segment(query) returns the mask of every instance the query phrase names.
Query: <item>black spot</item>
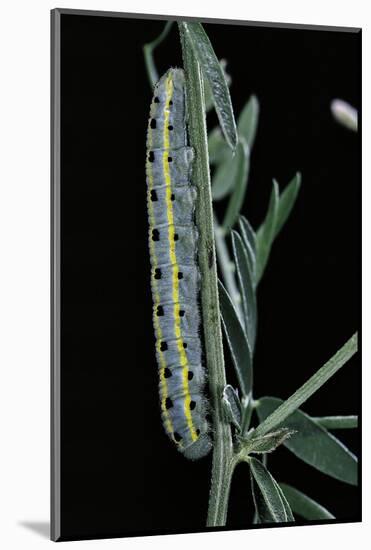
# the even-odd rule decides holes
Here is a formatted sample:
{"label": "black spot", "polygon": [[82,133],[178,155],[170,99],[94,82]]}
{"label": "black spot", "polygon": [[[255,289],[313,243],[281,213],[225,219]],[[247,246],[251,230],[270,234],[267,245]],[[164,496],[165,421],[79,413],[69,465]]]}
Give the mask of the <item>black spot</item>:
{"label": "black spot", "polygon": [[168,367],[165,367],[164,372],[164,376],[165,378],[169,378],[173,375],[172,374],[170,370]]}
{"label": "black spot", "polygon": [[158,200],[157,194],[155,190],[151,190],[151,201],[153,201],[153,202]]}
{"label": "black spot", "polygon": [[161,279],[162,273],[160,268],[155,268],[155,272],[154,277],[156,279]]}
{"label": "black spot", "polygon": [[173,130],[173,126],[171,125],[169,125],[168,128],[169,131],[172,131]]}
{"label": "black spot", "polygon": [[164,341],[162,341],[160,345],[160,350],[162,351],[166,351],[168,348],[167,343]]}
{"label": "black spot", "polygon": [[178,432],[174,432],[174,438],[176,442],[180,442],[182,439],[182,438]]}
{"label": "black spot", "polygon": [[188,380],[192,380],[194,376],[194,373],[192,371],[188,371]]}
{"label": "black spot", "polygon": [[151,129],[156,129],[156,119],[151,119],[150,125]]}
{"label": "black spot", "polygon": [[190,406],[190,410],[194,410],[196,406],[196,402],[192,400],[190,403],[189,408]]}
{"label": "black spot", "polygon": [[214,251],[210,250],[208,256],[208,263],[209,269],[211,269],[213,264],[213,252]]}
{"label": "black spot", "polygon": [[183,279],[183,273],[182,272],[178,272],[178,278],[179,280]]}
{"label": "black spot", "polygon": [[173,103],[171,99],[169,102],[169,106],[173,105]]}
{"label": "black spot", "polygon": [[157,307],[157,316],[164,316],[164,310],[162,306],[161,305]]}
{"label": "black spot", "polygon": [[199,436],[200,435],[200,431],[198,428],[196,431],[196,435]]}
{"label": "black spot", "polygon": [[179,237],[178,234],[175,233],[174,236],[174,241],[178,241]]}
{"label": "black spot", "polygon": [[170,156],[168,156],[168,162],[171,163],[172,161],[172,157]]}
{"label": "black spot", "polygon": [[179,315],[180,317],[184,317],[185,313],[185,311],[183,310],[179,310]]}
{"label": "black spot", "polygon": [[154,162],[155,158],[154,153],[153,151],[150,151],[148,157],[149,162]]}
{"label": "black spot", "polygon": [[152,240],[155,241],[159,241],[160,239],[160,233],[158,229],[153,229],[152,232]]}
{"label": "black spot", "polygon": [[171,197],[171,201],[174,201],[175,199],[175,195],[173,194],[172,193],[170,199]]}
{"label": "black spot", "polygon": [[183,348],[186,349],[187,347],[187,343],[185,342],[183,342]]}
{"label": "black spot", "polygon": [[156,97],[158,96],[154,97],[154,103],[159,103],[160,101],[158,97]]}
{"label": "black spot", "polygon": [[171,399],[168,396],[165,401],[165,408],[167,409],[171,409],[169,408],[173,407],[173,403]]}

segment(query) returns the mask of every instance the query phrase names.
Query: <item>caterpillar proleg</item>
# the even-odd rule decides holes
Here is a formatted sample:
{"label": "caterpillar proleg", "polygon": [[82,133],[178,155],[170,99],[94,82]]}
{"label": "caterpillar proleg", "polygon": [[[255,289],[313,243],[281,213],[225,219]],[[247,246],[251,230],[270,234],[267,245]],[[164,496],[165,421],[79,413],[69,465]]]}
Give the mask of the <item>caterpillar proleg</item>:
{"label": "caterpillar proleg", "polygon": [[151,266],[151,284],[153,303],[153,320],[156,343],[156,353],[159,370],[159,389],[162,421],[166,432],[178,449],[188,458],[195,460],[207,454],[212,446],[206,417],[207,409],[207,400],[204,394],[205,371],[202,365],[202,348],[200,336],[200,317],[198,299],[200,276],[197,260],[197,249],[198,233],[194,218],[195,203],[197,192],[191,182],[192,162],[195,155],[187,142],[184,74],[182,70],[170,68],[161,78],[155,87],[150,112],[147,135],[146,175],[147,183],[147,200],[149,224],[149,246]]}

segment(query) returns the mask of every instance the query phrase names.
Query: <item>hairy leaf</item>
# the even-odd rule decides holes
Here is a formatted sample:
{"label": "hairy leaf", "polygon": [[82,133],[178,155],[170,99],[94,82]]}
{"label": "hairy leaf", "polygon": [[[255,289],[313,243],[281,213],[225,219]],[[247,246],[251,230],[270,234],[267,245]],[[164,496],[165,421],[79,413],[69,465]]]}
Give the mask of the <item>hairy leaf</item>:
{"label": "hairy leaf", "polygon": [[247,219],[243,216],[239,216],[239,226],[240,234],[242,238],[249,261],[249,263],[253,277],[254,288],[255,287],[256,269],[256,236],[254,231]]}
{"label": "hairy leaf", "polygon": [[285,505],[282,499],[275,480],[265,466],[257,459],[250,457],[249,461],[251,477],[253,495],[255,507],[258,517],[260,523],[276,522],[278,523],[291,521],[287,514]]}
{"label": "hairy leaf", "polygon": [[234,151],[238,141],[236,125],[229,91],[223,70],[215,53],[208,37],[201,23],[193,22],[183,22],[182,24],[185,33],[188,37],[205,78],[209,84],[219,122],[227,142]]}
{"label": "hairy leaf", "polygon": [[236,231],[232,230],[231,236],[234,259],[237,271],[237,274],[242,301],[243,306],[245,330],[251,351],[253,353],[255,344],[257,311],[256,300],[253,284],[253,278],[249,264],[247,255],[241,237]]}
{"label": "hairy leaf", "polygon": [[250,394],[252,386],[252,372],[251,353],[247,339],[238,317],[237,313],[227,292],[219,280],[219,296],[223,328],[236,372],[242,394],[247,397]]}
{"label": "hairy leaf", "polygon": [[272,432],[260,437],[248,439],[244,446],[242,437],[241,439],[243,452],[250,453],[255,453],[259,454],[270,453],[274,451],[279,446],[295,433],[295,431],[288,428],[281,428],[273,432]]}

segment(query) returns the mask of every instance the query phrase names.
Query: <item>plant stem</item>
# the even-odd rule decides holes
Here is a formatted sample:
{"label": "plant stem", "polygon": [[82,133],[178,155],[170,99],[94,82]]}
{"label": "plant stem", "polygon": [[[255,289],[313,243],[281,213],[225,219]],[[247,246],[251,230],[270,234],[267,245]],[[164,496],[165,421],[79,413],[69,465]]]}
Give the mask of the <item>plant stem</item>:
{"label": "plant stem", "polygon": [[214,446],[213,451],[211,484],[207,522],[207,526],[223,526],[226,522],[230,483],[233,470],[233,451],[231,431],[224,412],[221,399],[223,390],[226,384],[219,306],[211,190],[209,167],[207,137],[205,103],[202,73],[187,36],[187,23],[180,22],[179,27],[186,80],[188,125],[190,145],[194,148],[195,154],[192,176],[192,180],[197,189],[196,220],[199,232],[198,251],[199,268],[201,275],[201,298],[206,358],[213,419]]}
{"label": "plant stem", "polygon": [[283,421],[298,408],[326,382],[330,378],[357,352],[357,333],[355,333],[329,361],[322,367],[293,394],[281,405],[259,425],[253,433],[254,437],[264,435],[273,429]]}

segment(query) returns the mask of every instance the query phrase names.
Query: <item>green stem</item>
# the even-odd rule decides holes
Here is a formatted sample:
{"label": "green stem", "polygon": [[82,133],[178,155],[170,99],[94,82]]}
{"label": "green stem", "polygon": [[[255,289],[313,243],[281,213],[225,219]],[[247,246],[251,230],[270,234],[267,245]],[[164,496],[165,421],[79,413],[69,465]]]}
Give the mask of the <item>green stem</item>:
{"label": "green stem", "polygon": [[179,27],[186,81],[189,140],[195,152],[192,176],[192,180],[197,189],[196,220],[199,232],[198,250],[199,265],[201,276],[201,299],[206,358],[213,419],[214,446],[213,451],[211,484],[207,522],[207,526],[224,526],[226,522],[229,492],[233,468],[233,449],[231,431],[223,410],[221,396],[226,383],[219,306],[211,190],[209,167],[207,137],[205,103],[203,81],[201,70],[187,37],[185,22],[180,22]]}
{"label": "green stem", "polygon": [[357,352],[357,333],[355,333],[331,359],[322,367],[293,394],[281,405],[259,425],[253,433],[254,437],[264,435],[281,423],[298,408],[326,382],[331,377]]}

